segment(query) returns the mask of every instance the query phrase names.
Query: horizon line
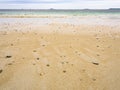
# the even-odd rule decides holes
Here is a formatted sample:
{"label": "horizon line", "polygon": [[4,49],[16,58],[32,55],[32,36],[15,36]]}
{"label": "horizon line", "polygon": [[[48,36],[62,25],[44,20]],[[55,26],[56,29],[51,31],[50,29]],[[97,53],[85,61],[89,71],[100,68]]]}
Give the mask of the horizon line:
{"label": "horizon line", "polygon": [[76,8],[74,9],[75,8],[71,9],[58,9],[54,8],[42,9],[30,9],[32,8],[28,9],[23,9],[25,8],[17,9],[11,9],[7,8],[9,9],[0,9],[1,10],[111,10],[109,9],[113,10],[120,9],[120,8],[97,8],[99,9],[91,8],[93,9],[89,8],[77,9]]}

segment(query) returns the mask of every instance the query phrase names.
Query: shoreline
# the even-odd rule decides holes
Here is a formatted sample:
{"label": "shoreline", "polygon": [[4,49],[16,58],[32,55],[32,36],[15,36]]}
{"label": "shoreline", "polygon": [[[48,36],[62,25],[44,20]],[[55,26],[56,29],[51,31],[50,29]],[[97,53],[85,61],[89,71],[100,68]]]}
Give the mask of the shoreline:
{"label": "shoreline", "polygon": [[0,24],[15,24],[19,23],[35,25],[45,25],[55,23],[67,24],[76,25],[96,25],[111,26],[119,26],[120,21],[120,17],[118,16],[111,15],[110,17],[110,15],[106,16],[105,15],[101,16],[100,15],[98,16],[91,15],[89,16],[68,16],[56,15],[58,16],[54,15],[56,16],[53,15],[49,16],[51,15],[43,16],[36,16],[38,17],[34,16],[36,17],[32,16],[23,16],[23,18],[20,16],[13,16],[9,15],[11,16],[5,16],[1,17],[0,15]]}
{"label": "shoreline", "polygon": [[98,18],[97,19],[93,18],[80,18],[76,17],[76,18],[67,17],[62,19],[60,18],[56,19],[56,18],[27,18],[28,19],[22,18],[0,18],[0,90],[10,90],[8,89],[17,90],[74,90],[114,90],[119,90],[120,86],[120,59],[119,61],[120,55],[120,24],[118,20]]}

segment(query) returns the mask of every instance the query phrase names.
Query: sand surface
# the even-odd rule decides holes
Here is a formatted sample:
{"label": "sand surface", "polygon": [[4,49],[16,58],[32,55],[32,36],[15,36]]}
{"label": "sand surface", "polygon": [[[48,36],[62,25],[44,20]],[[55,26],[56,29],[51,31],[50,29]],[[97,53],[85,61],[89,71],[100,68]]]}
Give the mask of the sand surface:
{"label": "sand surface", "polygon": [[87,24],[81,25],[75,25],[67,23],[62,23],[56,22],[50,23],[43,25],[28,24],[20,23],[8,23],[2,22],[0,25],[0,90],[120,90],[120,26],[100,25],[85,25]]}

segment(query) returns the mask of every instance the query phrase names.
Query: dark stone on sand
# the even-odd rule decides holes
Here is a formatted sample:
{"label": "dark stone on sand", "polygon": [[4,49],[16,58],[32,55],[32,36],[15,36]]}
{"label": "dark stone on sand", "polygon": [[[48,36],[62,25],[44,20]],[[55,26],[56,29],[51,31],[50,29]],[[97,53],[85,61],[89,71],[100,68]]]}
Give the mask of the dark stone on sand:
{"label": "dark stone on sand", "polygon": [[8,65],[12,65],[12,63],[8,63]]}
{"label": "dark stone on sand", "polygon": [[98,40],[100,38],[95,38]]}
{"label": "dark stone on sand", "polygon": [[87,70],[83,69],[82,71],[85,72]]}
{"label": "dark stone on sand", "polygon": [[11,58],[13,56],[8,56],[10,55],[6,56],[6,58]]}
{"label": "dark stone on sand", "polygon": [[98,53],[97,56],[100,56]]}
{"label": "dark stone on sand", "polygon": [[69,64],[69,62],[68,62],[61,62],[61,64],[66,64],[64,63]]}
{"label": "dark stone on sand", "polygon": [[96,79],[94,78],[91,80],[96,81]]}
{"label": "dark stone on sand", "polygon": [[66,73],[66,70],[63,70],[63,73]]}
{"label": "dark stone on sand", "polygon": [[4,72],[2,71],[4,70],[0,69],[0,73]]}
{"label": "dark stone on sand", "polygon": [[42,76],[41,72],[40,75],[41,76]]}
{"label": "dark stone on sand", "polygon": [[45,45],[41,45],[44,47],[45,47]]}
{"label": "dark stone on sand", "polygon": [[68,64],[70,62],[65,62]]}
{"label": "dark stone on sand", "polygon": [[64,64],[64,62],[60,62],[63,64]]}
{"label": "dark stone on sand", "polygon": [[49,67],[51,65],[47,64],[46,66]]}
{"label": "dark stone on sand", "polygon": [[43,37],[40,38],[43,39]]}
{"label": "dark stone on sand", "polygon": [[95,65],[99,65],[99,63],[93,62],[91,62]]}
{"label": "dark stone on sand", "polygon": [[61,56],[60,56],[61,58],[63,57]]}
{"label": "dark stone on sand", "polygon": [[36,65],[34,62],[33,65]]}
{"label": "dark stone on sand", "polygon": [[82,81],[82,79],[79,80]]}
{"label": "dark stone on sand", "polygon": [[76,50],[75,53],[78,53]]}
{"label": "dark stone on sand", "polygon": [[36,59],[39,60],[39,58]]}
{"label": "dark stone on sand", "polygon": [[13,44],[10,45],[13,46]]}
{"label": "dark stone on sand", "polygon": [[33,50],[33,52],[38,52],[35,50]]}
{"label": "dark stone on sand", "polygon": [[72,48],[71,45],[70,48]]}
{"label": "dark stone on sand", "polygon": [[99,47],[98,45],[97,47]]}

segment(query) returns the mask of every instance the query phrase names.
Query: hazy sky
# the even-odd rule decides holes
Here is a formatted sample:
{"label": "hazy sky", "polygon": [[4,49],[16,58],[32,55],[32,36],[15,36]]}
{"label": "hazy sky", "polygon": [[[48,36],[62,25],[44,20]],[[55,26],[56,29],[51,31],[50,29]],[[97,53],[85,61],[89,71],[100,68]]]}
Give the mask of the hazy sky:
{"label": "hazy sky", "polygon": [[85,8],[96,9],[116,8],[120,8],[120,0],[0,0],[0,9],[47,9],[51,8],[60,9],[81,9]]}

